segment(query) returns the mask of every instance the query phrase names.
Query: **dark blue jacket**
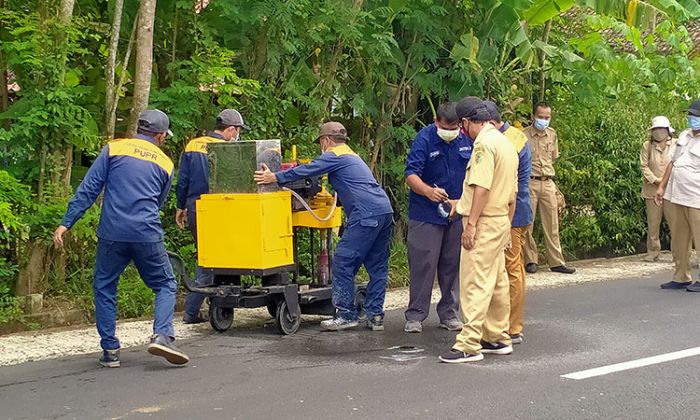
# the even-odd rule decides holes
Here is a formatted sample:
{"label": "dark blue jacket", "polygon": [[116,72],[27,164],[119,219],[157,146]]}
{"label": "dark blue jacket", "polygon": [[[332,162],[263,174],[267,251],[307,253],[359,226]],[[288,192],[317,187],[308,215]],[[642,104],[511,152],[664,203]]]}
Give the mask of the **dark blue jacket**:
{"label": "dark blue jacket", "polygon": [[135,139],[115,140],[106,145],[90,168],[70,201],[61,224],[70,229],[95,201],[104,189],[104,196],[97,234],[99,238],[113,241],[142,243],[163,241],[163,235],[160,216],[160,207],[165,203],[171,187],[173,168],[173,163],[160,149],[153,138],[139,134]]}
{"label": "dark blue jacket", "polygon": [[208,177],[208,151],[207,146],[209,143],[225,141],[222,136],[211,131],[208,136],[193,139],[188,143],[182,156],[180,166],[178,170],[178,178],[176,187],[177,209],[183,209],[187,208],[194,211],[194,203],[201,195],[209,192]]}
{"label": "dark blue jacket", "polygon": [[532,159],[530,147],[527,141],[527,136],[515,127],[511,127],[507,122],[499,129],[511,142],[515,147],[519,157],[518,172],[518,191],[516,197],[516,207],[514,216],[512,222],[512,227],[523,227],[532,224],[534,218],[531,203],[529,189],[529,184],[532,167],[531,163]]}
{"label": "dark blue jacket", "polygon": [[331,148],[308,164],[275,173],[278,183],[282,184],[296,180],[327,173],[331,184],[336,192],[348,218],[348,224],[364,219],[386,214],[392,214],[393,210],[387,195],[376,180],[365,162],[347,146],[344,144]]}
{"label": "dark blue jacket", "polygon": [[[466,168],[472,153],[473,141],[462,133],[450,143],[443,141],[437,134],[437,127],[433,123],[420,130],[413,142],[406,160],[405,176],[416,175],[420,177],[422,181],[431,187],[437,186],[446,190],[451,199],[459,199],[462,194],[463,184],[466,173]],[[448,219],[441,217],[438,212],[438,205],[426,197],[418,194],[411,190],[409,194],[409,219],[440,225],[445,225],[449,223]]]}

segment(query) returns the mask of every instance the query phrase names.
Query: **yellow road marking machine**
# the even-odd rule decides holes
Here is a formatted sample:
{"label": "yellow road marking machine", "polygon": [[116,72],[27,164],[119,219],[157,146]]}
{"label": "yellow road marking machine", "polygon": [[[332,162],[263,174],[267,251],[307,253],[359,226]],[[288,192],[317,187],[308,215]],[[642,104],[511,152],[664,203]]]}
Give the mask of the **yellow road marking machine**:
{"label": "yellow road marking machine", "polygon": [[[283,334],[293,334],[299,328],[302,314],[334,315],[334,309],[331,300],[331,269],[334,231],[342,226],[342,209],[337,204],[337,198],[325,191],[323,177],[313,177],[289,184],[284,188],[255,185],[252,181],[254,171],[264,163],[273,171],[297,166],[296,152],[293,147],[292,163],[281,163],[279,140],[263,140],[209,144],[210,193],[202,195],[196,205],[198,264],[213,274],[214,284],[196,288],[189,280],[180,258],[171,253],[173,267],[188,291],[206,294],[209,298],[209,316],[212,327],[218,331],[225,331],[232,326],[235,308],[266,307],[275,320],[276,328]],[[307,229],[310,254],[305,254],[307,265],[300,261],[300,234]],[[359,286],[355,300],[361,310],[365,293],[364,286]],[[244,284],[240,278],[245,275],[260,278],[259,285]],[[306,265],[308,284],[299,285],[301,265]]]}

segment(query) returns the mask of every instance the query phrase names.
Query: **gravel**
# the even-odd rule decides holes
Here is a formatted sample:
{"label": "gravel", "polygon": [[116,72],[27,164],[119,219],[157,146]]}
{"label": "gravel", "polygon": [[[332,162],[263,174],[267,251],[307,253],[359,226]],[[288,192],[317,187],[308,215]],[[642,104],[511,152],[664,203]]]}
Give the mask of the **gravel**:
{"label": "gravel", "polygon": [[[99,352],[99,337],[93,325],[74,328],[49,330],[0,336],[0,366],[13,365],[33,361]],[[543,267],[536,274],[528,274],[527,281],[528,290],[533,290],[582,283],[606,281],[627,278],[645,277],[660,272],[672,270],[673,266],[670,254],[664,252],[656,263],[641,262],[641,256],[581,261],[570,264],[578,270],[575,274],[569,275],[550,272]],[[125,320],[118,323],[117,333],[123,348],[146,345],[152,333],[152,322],[148,320]],[[265,308],[237,310],[233,329],[259,327],[270,319]],[[211,329],[208,324],[186,325],[181,322],[178,313],[175,324],[177,339],[181,340],[211,333]],[[385,310],[403,309],[408,301],[408,288],[389,290],[386,296]],[[316,321],[321,317],[313,316],[304,316],[305,322]],[[432,299],[435,303],[439,298],[439,290],[436,289]]]}

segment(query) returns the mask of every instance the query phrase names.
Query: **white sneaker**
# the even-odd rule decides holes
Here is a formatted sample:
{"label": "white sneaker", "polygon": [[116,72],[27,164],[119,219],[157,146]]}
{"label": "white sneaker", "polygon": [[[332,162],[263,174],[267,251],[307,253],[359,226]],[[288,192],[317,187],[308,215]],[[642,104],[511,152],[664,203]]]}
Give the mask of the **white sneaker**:
{"label": "white sneaker", "polygon": [[356,320],[347,320],[341,317],[337,317],[329,320],[322,321],[320,325],[322,330],[331,331],[337,331],[357,327],[360,323]]}
{"label": "white sneaker", "polygon": [[456,318],[453,318],[439,324],[439,327],[443,328],[449,331],[459,331],[463,328],[463,323]]}
{"label": "white sneaker", "polygon": [[419,321],[410,321],[410,320],[405,323],[404,331],[407,333],[421,333],[423,328],[422,327],[422,323]]}

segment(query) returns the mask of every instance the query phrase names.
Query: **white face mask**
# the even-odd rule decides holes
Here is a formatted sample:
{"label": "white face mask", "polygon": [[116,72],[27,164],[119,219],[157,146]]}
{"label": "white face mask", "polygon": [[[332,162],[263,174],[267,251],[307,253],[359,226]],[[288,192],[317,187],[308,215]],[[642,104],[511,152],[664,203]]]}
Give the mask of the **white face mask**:
{"label": "white face mask", "polygon": [[437,127],[437,133],[440,138],[444,141],[449,143],[458,137],[460,133],[460,129],[459,128],[452,130],[448,130]]}

